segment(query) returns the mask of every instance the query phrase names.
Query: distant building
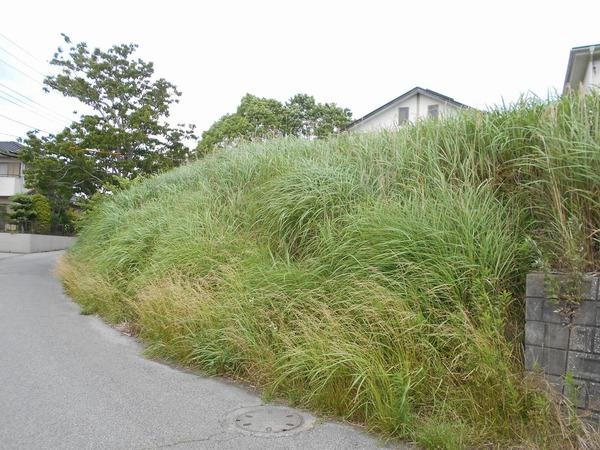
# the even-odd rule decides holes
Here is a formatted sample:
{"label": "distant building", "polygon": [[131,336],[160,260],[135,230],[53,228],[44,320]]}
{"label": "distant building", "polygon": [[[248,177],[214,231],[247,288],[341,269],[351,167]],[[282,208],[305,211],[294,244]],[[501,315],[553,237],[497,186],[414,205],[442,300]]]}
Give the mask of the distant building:
{"label": "distant building", "polygon": [[408,123],[413,123],[420,119],[441,117],[450,115],[461,109],[469,107],[449,97],[425,88],[416,87],[403,94],[355,121],[348,126],[346,130],[364,132],[373,131],[381,129],[395,129]]}
{"label": "distant building", "polygon": [[24,186],[23,165],[19,158],[19,153],[23,145],[16,142],[5,142],[0,142],[0,231],[4,230],[4,226],[8,213],[8,206],[10,202],[9,198],[15,194],[27,191]]}
{"label": "distant building", "polygon": [[585,46],[571,48],[565,79],[563,93],[569,90],[577,89],[581,88],[587,91],[592,88],[600,88],[600,44]]}

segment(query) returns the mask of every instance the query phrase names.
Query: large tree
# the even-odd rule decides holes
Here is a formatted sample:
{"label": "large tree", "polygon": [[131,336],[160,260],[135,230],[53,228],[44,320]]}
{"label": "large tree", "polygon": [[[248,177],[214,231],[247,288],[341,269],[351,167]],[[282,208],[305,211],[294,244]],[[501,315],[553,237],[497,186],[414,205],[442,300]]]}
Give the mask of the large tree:
{"label": "large tree", "polygon": [[297,136],[305,138],[321,138],[340,131],[351,122],[352,115],[349,109],[339,107],[334,103],[317,103],[313,96],[298,94],[289,99],[285,104],[273,99],[257,97],[247,93],[242,99],[235,113],[225,115],[204,132],[197,148],[199,153],[204,154],[216,148],[228,147],[240,141],[249,140],[260,140],[280,136]]}
{"label": "large tree", "polygon": [[167,121],[170,106],[177,102],[181,94],[174,85],[162,78],[155,79],[153,64],[134,57],[137,46],[133,44],[114,45],[107,50],[90,49],[85,42],[74,44],[63,34],[68,50],[58,49],[50,63],[59,69],[59,73],[45,78],[46,91],[54,90],[68,97],[74,98],[85,104],[87,112],[57,135],[41,137],[35,132],[29,132],[22,158],[26,165],[26,177],[28,186],[46,195],[55,207],[62,208],[74,194],[90,195],[113,183],[115,178],[132,178],[159,172],[181,164],[190,155],[184,140],[193,138],[193,126],[170,126]]}

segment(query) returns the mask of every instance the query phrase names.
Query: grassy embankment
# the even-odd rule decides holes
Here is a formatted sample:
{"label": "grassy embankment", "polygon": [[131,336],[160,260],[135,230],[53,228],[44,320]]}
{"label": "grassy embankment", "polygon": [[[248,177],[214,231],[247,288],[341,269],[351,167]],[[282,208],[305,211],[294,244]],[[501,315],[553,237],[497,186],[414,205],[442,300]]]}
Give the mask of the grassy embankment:
{"label": "grassy embankment", "polygon": [[287,398],[294,404],[368,425],[371,430],[414,440],[427,448],[506,447],[514,445],[547,448],[573,446],[573,421],[565,420],[535,378],[523,375],[521,356],[524,278],[527,271],[542,263],[547,267],[582,270],[598,266],[598,233],[600,212],[600,96],[565,98],[553,104],[531,101],[486,114],[470,110],[453,119],[422,123],[394,132],[360,136],[344,135],[325,141],[279,140],[222,151],[190,165],[142,182],[104,202],[88,219],[78,242],[59,268],[68,292],[90,313],[98,313],[113,323],[128,322],[147,345],[147,353],[209,372],[251,381],[270,395]]}

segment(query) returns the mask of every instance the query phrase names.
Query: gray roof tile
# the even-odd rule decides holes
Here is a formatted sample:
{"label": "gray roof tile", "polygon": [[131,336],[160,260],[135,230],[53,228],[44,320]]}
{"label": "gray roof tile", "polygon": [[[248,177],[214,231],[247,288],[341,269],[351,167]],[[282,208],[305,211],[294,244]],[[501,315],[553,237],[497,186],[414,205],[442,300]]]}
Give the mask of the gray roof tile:
{"label": "gray roof tile", "polygon": [[3,155],[16,157],[20,151],[23,146],[22,144],[12,141],[0,141],[0,154],[4,154]]}

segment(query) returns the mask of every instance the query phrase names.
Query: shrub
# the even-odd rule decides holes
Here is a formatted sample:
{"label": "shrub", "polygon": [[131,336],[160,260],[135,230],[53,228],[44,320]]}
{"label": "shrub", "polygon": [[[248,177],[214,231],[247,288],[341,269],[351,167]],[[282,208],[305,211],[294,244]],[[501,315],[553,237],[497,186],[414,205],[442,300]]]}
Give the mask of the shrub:
{"label": "shrub", "polygon": [[52,211],[50,203],[46,197],[41,194],[34,194],[31,197],[32,206],[31,204],[32,209],[35,214],[35,228],[36,232],[42,234],[50,233],[51,225]]}
{"label": "shrub", "polygon": [[358,422],[386,435],[412,439],[429,448],[535,447],[564,448],[575,446],[573,422],[565,421],[535,377],[524,376],[521,350],[524,276],[540,259],[553,268],[598,268],[600,216],[600,95],[570,96],[546,102],[530,99],[488,113],[465,111],[453,118],[421,122],[398,131],[359,135],[346,134],[324,141],[281,139],[214,153],[200,161],[137,184],[100,203],[87,216],[80,237],[61,267],[66,289],[91,312],[98,312],[113,322],[128,321],[147,344],[149,354],[171,359],[209,373],[243,378],[293,403]]}
{"label": "shrub", "polygon": [[11,199],[11,207],[10,218],[18,224],[22,231],[25,231],[26,223],[33,221],[36,217],[36,213],[33,208],[33,200],[31,196],[26,194],[17,194],[9,198]]}

